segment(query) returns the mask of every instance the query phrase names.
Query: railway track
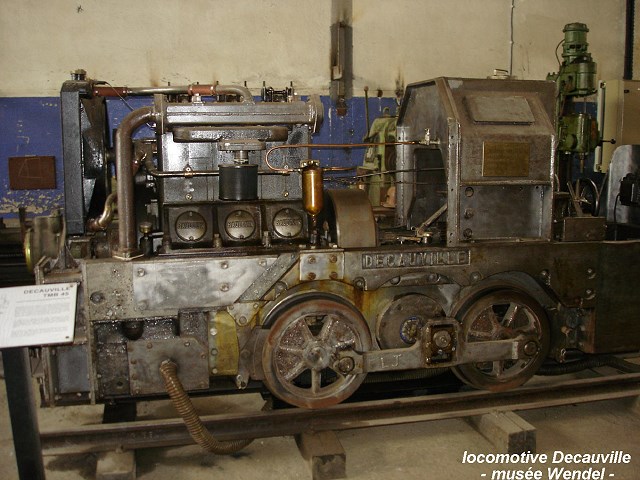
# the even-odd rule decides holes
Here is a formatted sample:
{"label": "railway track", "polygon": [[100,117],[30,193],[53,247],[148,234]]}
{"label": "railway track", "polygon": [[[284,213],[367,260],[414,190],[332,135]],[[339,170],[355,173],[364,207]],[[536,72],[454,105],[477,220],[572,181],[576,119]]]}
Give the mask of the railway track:
{"label": "railway track", "polygon": [[[310,432],[314,433],[474,416],[494,412],[518,411],[615,399],[640,395],[640,373],[623,373],[617,372],[590,378],[552,381],[499,393],[472,391],[341,404],[321,410],[306,410],[298,408],[203,416],[202,421],[219,440],[299,435]],[[88,425],[61,429],[41,431],[42,455],[61,455],[184,445],[194,443],[180,418]]]}

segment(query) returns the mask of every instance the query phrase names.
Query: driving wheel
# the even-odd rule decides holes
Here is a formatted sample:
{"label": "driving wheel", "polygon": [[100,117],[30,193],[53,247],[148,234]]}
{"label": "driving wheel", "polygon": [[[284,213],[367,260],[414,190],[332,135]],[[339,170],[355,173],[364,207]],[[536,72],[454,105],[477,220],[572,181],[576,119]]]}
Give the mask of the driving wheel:
{"label": "driving wheel", "polygon": [[538,369],[547,355],[549,348],[550,336],[547,318],[543,309],[536,301],[521,293],[509,290],[502,290],[483,295],[461,312],[460,319],[463,325],[463,339],[465,343],[482,341],[514,339],[523,334],[531,338],[524,346],[525,357],[513,360],[501,360],[463,364],[453,368],[454,373],[464,382],[476,388],[498,391],[514,388],[526,382]]}
{"label": "driving wheel", "polygon": [[306,408],[322,408],[339,403],[350,396],[364,380],[365,374],[350,373],[354,366],[352,358],[339,358],[339,353],[348,351],[365,352],[371,348],[371,336],[367,325],[358,311],[340,301],[323,297],[311,297],[297,302],[280,313],[272,327],[263,348],[262,359],[266,386],[275,396],[293,405]]}

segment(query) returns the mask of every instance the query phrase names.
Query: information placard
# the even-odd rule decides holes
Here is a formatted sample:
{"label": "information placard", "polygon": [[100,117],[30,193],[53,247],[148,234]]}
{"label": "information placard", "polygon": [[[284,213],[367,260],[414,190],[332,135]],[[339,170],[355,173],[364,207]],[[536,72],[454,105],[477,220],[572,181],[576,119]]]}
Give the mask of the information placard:
{"label": "information placard", "polygon": [[70,343],[73,339],[77,296],[77,283],[61,283],[40,285],[0,288],[0,348]]}

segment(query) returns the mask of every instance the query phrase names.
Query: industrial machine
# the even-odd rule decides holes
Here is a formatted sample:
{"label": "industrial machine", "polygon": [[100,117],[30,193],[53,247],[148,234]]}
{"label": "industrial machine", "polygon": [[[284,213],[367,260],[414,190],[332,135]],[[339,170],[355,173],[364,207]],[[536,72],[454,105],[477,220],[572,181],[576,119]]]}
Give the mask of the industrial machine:
{"label": "industrial machine", "polygon": [[594,151],[601,142],[600,134],[596,118],[586,111],[586,103],[578,104],[578,100],[595,94],[597,90],[596,81],[596,74],[597,66],[588,50],[587,34],[589,30],[586,24],[579,23],[566,24],[563,30],[564,38],[558,45],[563,47],[562,56],[563,60],[559,65],[559,72],[547,75],[547,79],[555,81],[557,85],[556,110],[558,141],[558,150],[561,161],[558,174],[561,180],[561,186],[572,179],[572,155],[577,154],[580,160],[580,170],[584,171],[584,163],[586,155]]}
{"label": "industrial machine", "polygon": [[[633,351],[640,349],[640,328],[636,319],[640,303],[627,268],[639,259],[640,243],[627,231],[624,243],[606,240],[613,227],[602,217],[575,215],[572,195],[559,191],[556,173],[555,83],[543,81],[441,78],[407,86],[397,121],[394,225],[378,225],[366,193],[358,189],[323,190],[323,167],[309,158],[310,136],[322,119],[322,107],[314,97],[304,102],[289,94],[275,101],[255,101],[244,87],[206,85],[131,89],[110,87],[81,75],[62,86],[66,204],[64,214],[29,232],[32,246],[55,224],[65,240],[55,244],[56,256],[33,249],[37,283],[78,282],[79,288],[74,342],[37,349],[43,363],[42,398],[47,406],[163,397],[177,388],[182,394],[215,392],[233,383],[238,390],[257,380],[280,399],[303,408],[321,408],[347,399],[371,372],[451,368],[466,384],[493,390],[513,388],[527,381],[548,357],[562,363],[568,350],[592,353]],[[154,101],[129,113],[117,127],[113,151],[108,146],[105,96],[150,95]],[[616,204],[618,210],[634,208],[637,201]],[[135,135],[140,127],[154,133],[151,137]]]}

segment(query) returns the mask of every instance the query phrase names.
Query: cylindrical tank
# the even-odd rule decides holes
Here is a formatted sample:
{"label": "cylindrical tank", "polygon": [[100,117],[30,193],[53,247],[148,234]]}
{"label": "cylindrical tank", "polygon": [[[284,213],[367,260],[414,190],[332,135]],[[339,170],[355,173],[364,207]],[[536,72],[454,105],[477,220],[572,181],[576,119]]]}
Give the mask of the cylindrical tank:
{"label": "cylindrical tank", "polygon": [[303,205],[306,212],[313,217],[317,215],[322,211],[323,205],[323,171],[318,162],[314,161],[308,161],[306,165],[302,168],[302,185]]}
{"label": "cylindrical tank", "polygon": [[251,164],[231,164],[227,165],[220,165],[219,168],[220,173],[219,178],[219,183],[220,187],[219,196],[220,200],[244,201],[249,200],[256,200],[258,197],[258,189],[257,185],[258,175],[258,166]]}

